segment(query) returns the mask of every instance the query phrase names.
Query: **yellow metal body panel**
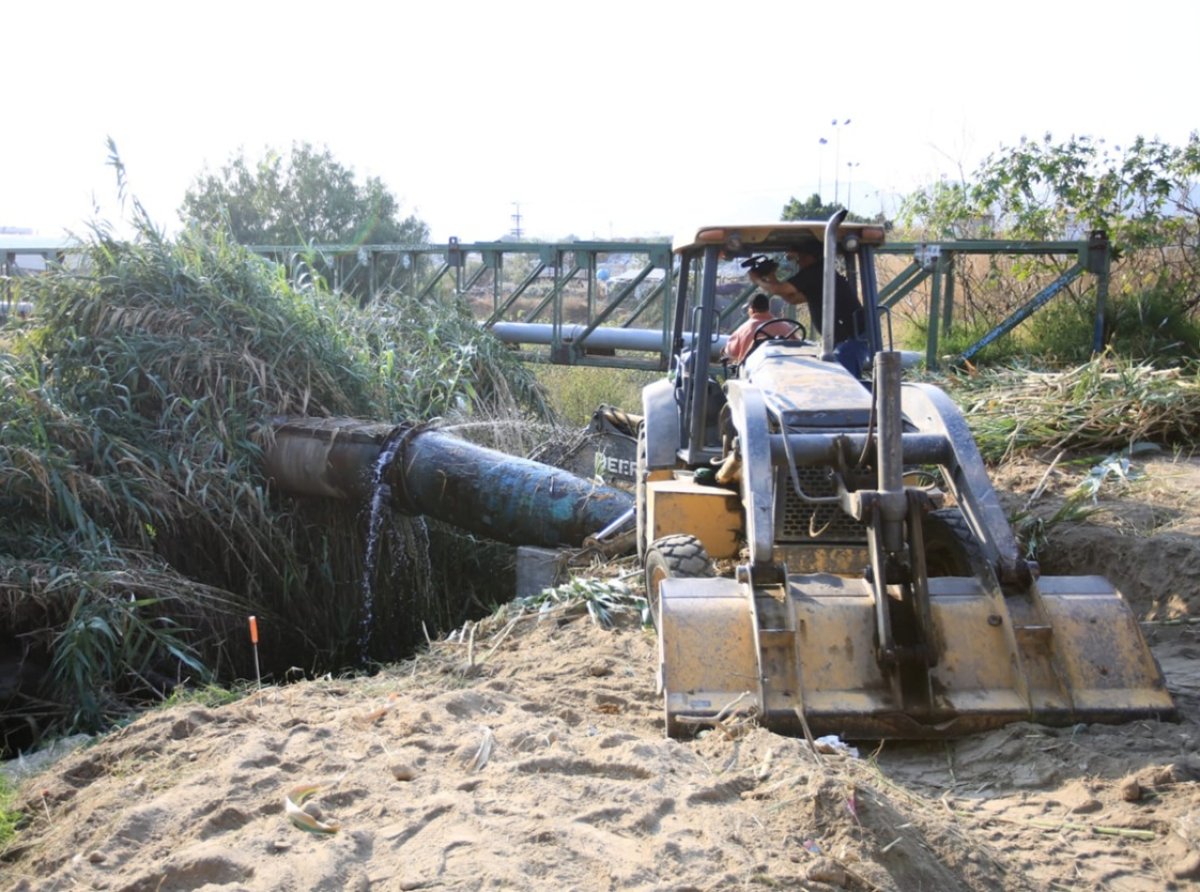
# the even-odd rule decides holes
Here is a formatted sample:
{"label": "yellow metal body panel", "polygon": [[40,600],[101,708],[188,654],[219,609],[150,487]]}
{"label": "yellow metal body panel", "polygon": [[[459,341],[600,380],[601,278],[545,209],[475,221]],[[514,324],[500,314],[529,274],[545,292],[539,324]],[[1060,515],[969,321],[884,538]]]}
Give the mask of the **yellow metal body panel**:
{"label": "yellow metal body panel", "polygon": [[685,533],[698,537],[711,558],[735,558],[739,552],[743,535],[739,497],[737,492],[719,487],[697,485],[690,478],[650,481],[646,488],[646,502],[648,541],[653,541],[667,535]]}
{"label": "yellow metal body panel", "polygon": [[866,546],[834,545],[809,546],[789,544],[775,546],[774,555],[776,560],[785,564],[790,572],[807,574],[824,573],[852,576],[860,574],[870,561],[869,553]]}
{"label": "yellow metal body panel", "polygon": [[931,580],[931,612],[936,638],[941,644],[941,659],[929,672],[927,702],[908,702],[898,697],[888,674],[882,670],[876,658],[874,605],[870,589],[863,580],[824,575],[790,577],[789,606],[795,628],[795,655],[787,672],[781,659],[779,674],[768,682],[767,713],[793,720],[789,713],[803,707],[813,727],[836,733],[875,733],[910,737],[909,719],[938,725],[975,714],[1004,717],[1007,721],[1028,711],[1014,675],[1012,653],[1002,625],[989,624],[1000,600],[986,593],[975,578],[944,578]]}
{"label": "yellow metal body panel", "polygon": [[1037,591],[1053,634],[1051,640],[1055,660],[1065,680],[1076,712],[1092,714],[1133,710],[1172,709],[1172,703],[1164,682],[1134,615],[1118,591],[1102,576],[1044,577],[1037,582]]}
{"label": "yellow metal body panel", "polygon": [[750,603],[745,588],[731,579],[730,578],[666,579],[661,583],[659,628],[660,674],[666,699],[667,729],[673,737],[680,729],[679,716],[715,716],[737,699],[747,707],[756,706],[758,686],[754,637]]}
{"label": "yellow metal body panel", "polygon": [[938,652],[936,665],[916,672],[922,683],[902,685],[877,660],[873,595],[863,579],[813,573],[789,576],[786,587],[752,589],[728,579],[670,580],[664,584],[663,625],[660,634],[668,726],[677,732],[687,727],[687,718],[713,717],[737,696],[755,707],[768,727],[797,732],[802,709],[812,732],[873,737],[940,737],[972,732],[1022,719],[1058,725],[1172,715],[1174,707],[1133,615],[1118,592],[1101,577],[1047,577],[1029,594],[1005,598],[996,585],[971,577],[946,577],[929,579],[931,615]]}

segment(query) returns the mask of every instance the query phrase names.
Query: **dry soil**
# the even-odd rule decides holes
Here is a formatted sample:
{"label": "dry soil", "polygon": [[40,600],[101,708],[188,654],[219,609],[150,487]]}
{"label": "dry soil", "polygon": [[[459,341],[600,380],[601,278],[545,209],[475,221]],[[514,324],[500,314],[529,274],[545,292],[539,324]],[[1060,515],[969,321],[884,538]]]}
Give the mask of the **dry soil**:
{"label": "dry soil", "polygon": [[[1106,481],[1086,521],[1053,526],[1042,567],[1053,573],[1104,573],[1117,582],[1140,619],[1182,714],[1181,721],[1051,729],[1024,724],[947,743],[879,743],[816,752],[805,742],[737,721],[687,742],[664,739],[660,700],[654,692],[655,638],[631,616],[604,630],[576,608],[527,618],[498,617],[370,679],[320,681],[263,689],[225,706],[182,705],[153,712],[22,780],[21,798],[31,822],[0,861],[0,888],[10,890],[102,889],[147,892],[262,890],[541,889],[755,889],[936,890],[1065,889],[1156,890],[1193,887],[1200,878],[1200,624],[1199,462],[1160,458],[1135,465],[1142,479]],[[1088,467],[1025,462],[994,475],[1008,507],[1049,519],[1085,476]],[[288,795],[305,816],[288,817]]]}

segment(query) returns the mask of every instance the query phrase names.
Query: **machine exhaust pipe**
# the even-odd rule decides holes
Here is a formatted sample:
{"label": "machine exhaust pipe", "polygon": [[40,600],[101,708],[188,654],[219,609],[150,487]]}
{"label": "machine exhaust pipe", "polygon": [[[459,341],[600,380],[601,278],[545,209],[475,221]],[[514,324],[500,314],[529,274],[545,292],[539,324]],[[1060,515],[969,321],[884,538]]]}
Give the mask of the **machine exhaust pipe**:
{"label": "machine exhaust pipe", "polygon": [[835,213],[827,222],[825,227],[823,248],[824,254],[822,306],[822,359],[827,362],[835,360],[835,323],[836,319],[835,306],[836,269],[837,255],[837,230],[849,212],[844,208]]}

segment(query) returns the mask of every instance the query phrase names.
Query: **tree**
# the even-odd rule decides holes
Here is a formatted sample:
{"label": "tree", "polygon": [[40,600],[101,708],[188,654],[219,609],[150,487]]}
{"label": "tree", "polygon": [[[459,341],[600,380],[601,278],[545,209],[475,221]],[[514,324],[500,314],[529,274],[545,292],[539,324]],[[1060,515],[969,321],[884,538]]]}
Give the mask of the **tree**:
{"label": "tree", "polygon": [[780,219],[784,221],[817,220],[827,220],[840,209],[840,205],[832,204],[828,205],[823,204],[819,194],[814,193],[803,203],[793,196],[784,207]]}
{"label": "tree", "polygon": [[1016,147],[1004,147],[986,158],[970,180],[956,184],[940,182],[907,196],[900,212],[906,225],[922,225],[933,237],[952,236],[970,220],[984,220],[1009,237],[1043,239],[1076,237],[1090,229],[1105,229],[1119,250],[1169,244],[1194,248],[1200,212],[1195,193],[1200,176],[1200,136],[1193,132],[1186,146],[1174,147],[1155,139],[1137,138],[1124,149],[1087,136],[1075,136],[1057,143],[1049,133],[1040,141],[1022,139]]}
{"label": "tree", "polygon": [[[793,196],[784,207],[780,220],[784,221],[827,220],[844,207],[840,204],[824,204],[819,194],[813,193],[806,201],[801,202]],[[848,213],[846,220],[852,222],[871,222],[866,219],[853,213]]]}
{"label": "tree", "polygon": [[[973,175],[959,182],[941,181],[912,193],[902,202],[900,223],[927,238],[1001,237],[1032,240],[1083,239],[1093,230],[1104,230],[1110,238],[1114,261],[1114,303],[1106,317],[1111,332],[1126,338],[1139,332],[1155,335],[1147,343],[1160,352],[1169,346],[1191,356],[1197,352],[1195,316],[1200,308],[1200,137],[1194,131],[1183,146],[1139,136],[1123,148],[1086,135],[1056,141],[1049,132],[1040,140],[1023,139],[988,156]],[[1017,278],[1046,261],[1028,260],[1010,267]],[[1013,291],[1014,275],[1001,290]]]}
{"label": "tree", "polygon": [[297,143],[287,156],[271,149],[257,162],[248,161],[243,153],[234,158],[217,173],[205,171],[186,192],[180,214],[184,222],[225,223],[240,243],[253,245],[344,244],[413,244],[428,240],[428,226],[414,216],[399,218],[400,204],[378,177],[370,177],[360,186],[353,172],[335,160],[327,147],[319,150],[308,143]]}
{"label": "tree", "polygon": [[360,186],[353,172],[335,160],[327,147],[319,150],[308,143],[296,143],[287,156],[271,149],[259,161],[249,161],[242,153],[215,173],[205,170],[186,193],[179,214],[185,223],[226,226],[238,242],[247,245],[346,245],[353,249],[335,254],[307,252],[302,260],[307,268],[328,279],[336,290],[351,294],[364,304],[371,296],[371,286],[402,290],[413,281],[415,270],[397,255],[370,256],[359,246],[425,243],[430,238],[427,224],[412,215],[401,219],[399,203],[379,178],[369,177]]}

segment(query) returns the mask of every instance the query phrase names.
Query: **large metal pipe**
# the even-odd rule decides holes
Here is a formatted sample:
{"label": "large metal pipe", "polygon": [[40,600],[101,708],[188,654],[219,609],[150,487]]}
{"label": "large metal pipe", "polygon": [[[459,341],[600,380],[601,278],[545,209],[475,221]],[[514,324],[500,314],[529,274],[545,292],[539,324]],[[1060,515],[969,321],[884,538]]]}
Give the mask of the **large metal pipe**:
{"label": "large metal pipe", "polygon": [[[862,433],[838,433],[825,434],[787,434],[775,434],[770,434],[768,438],[773,464],[827,467],[834,466],[847,456],[858,456],[874,446],[874,436]],[[944,435],[936,433],[906,433],[902,434],[900,445],[902,462],[906,465],[935,464],[948,464],[953,458],[953,447]]]}
{"label": "large metal pipe", "polygon": [[511,544],[539,546],[581,545],[585,538],[605,529],[633,507],[632,497],[623,491],[581,478],[560,469],[476,445],[435,429],[383,424],[342,418],[318,419],[277,419],[265,457],[266,474],[280,490],[293,494],[366,501],[371,498],[376,467],[383,455],[388,462],[381,479],[390,489],[390,501],[396,510],[433,517],[473,533]]}
{"label": "large metal pipe", "polygon": [[[603,350],[626,350],[644,352],[660,352],[663,347],[663,331],[655,329],[597,328],[581,340],[587,326],[576,324],[565,324],[560,329],[561,339],[565,342],[580,342],[586,349]],[[548,345],[553,343],[554,326],[547,323],[531,323],[497,322],[491,328],[492,332],[502,343]],[[716,335],[711,341],[711,358],[718,359],[727,335]],[[684,333],[685,344],[690,348],[692,335]]]}

